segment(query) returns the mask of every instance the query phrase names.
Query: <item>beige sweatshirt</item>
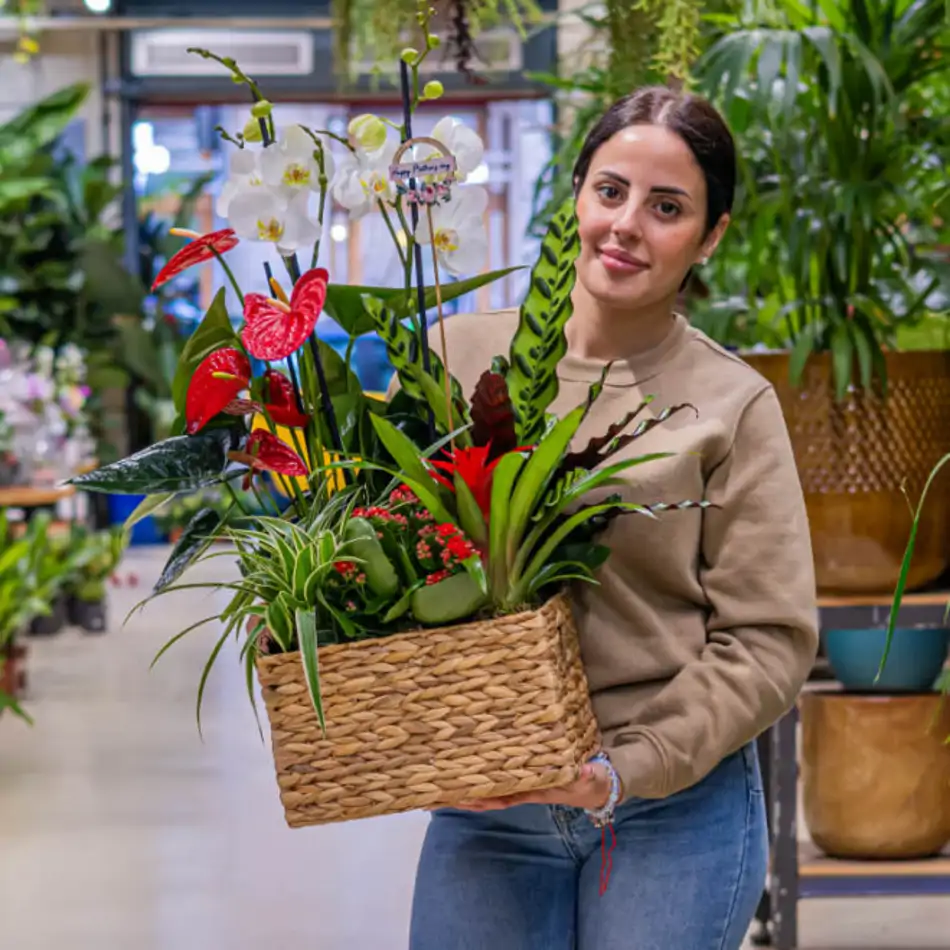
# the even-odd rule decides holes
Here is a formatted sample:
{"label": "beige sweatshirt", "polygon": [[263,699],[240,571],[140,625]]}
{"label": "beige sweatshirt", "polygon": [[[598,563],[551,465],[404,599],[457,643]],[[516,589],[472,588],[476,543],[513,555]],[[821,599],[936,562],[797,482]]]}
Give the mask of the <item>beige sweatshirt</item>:
{"label": "beige sweatshirt", "polygon": [[[675,452],[674,456],[629,470],[624,499],[641,503],[708,499],[716,509],[665,512],[656,521],[633,513],[614,520],[601,539],[613,552],[598,574],[599,586],[577,585],[575,610],[594,707],[610,756],[623,781],[624,797],[662,798],[698,782],[725,757],[753,739],[789,710],[812,666],[818,643],[815,579],[806,512],[783,415],[771,385],[754,370],[678,317],[670,335],[655,348],[612,366],[605,389],[576,438],[581,446],[650,395],[654,411],[685,401],[697,407],[699,416],[685,410],[646,434],[610,461],[651,452]],[[516,310],[451,317],[446,324],[451,369],[468,397],[494,355],[506,355],[519,318]],[[559,366],[560,393],[551,410],[560,414],[582,403],[605,364],[567,354]],[[439,336],[433,333],[432,346],[438,352]]]}

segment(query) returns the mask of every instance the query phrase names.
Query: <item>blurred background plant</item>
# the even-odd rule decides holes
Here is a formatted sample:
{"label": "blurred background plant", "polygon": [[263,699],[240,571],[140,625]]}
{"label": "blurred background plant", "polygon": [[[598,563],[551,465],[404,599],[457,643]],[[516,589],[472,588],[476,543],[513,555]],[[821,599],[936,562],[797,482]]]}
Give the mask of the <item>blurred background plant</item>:
{"label": "blurred background plant", "polygon": [[[945,335],[950,298],[950,273],[945,250],[950,237],[950,126],[947,122],[950,26],[944,0],[825,0],[806,7],[792,0],[746,0],[738,10],[707,14],[706,21],[718,33],[695,69],[699,87],[723,108],[738,139],[742,180],[735,224],[704,275],[713,290],[709,300],[691,305],[691,318],[717,340],[740,348],[756,346],[792,350],[791,373],[797,381],[811,353],[831,352],[838,395],[851,384],[856,367],[862,386],[884,376],[883,349]],[[936,320],[922,336],[912,332],[929,318]]]}

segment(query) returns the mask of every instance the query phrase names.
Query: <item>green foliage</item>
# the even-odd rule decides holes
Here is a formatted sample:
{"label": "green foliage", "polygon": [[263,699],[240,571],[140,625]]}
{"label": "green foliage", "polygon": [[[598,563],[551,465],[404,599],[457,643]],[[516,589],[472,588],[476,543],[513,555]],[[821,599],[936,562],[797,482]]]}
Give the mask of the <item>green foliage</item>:
{"label": "green foliage", "polygon": [[721,340],[741,344],[759,342],[791,348],[796,381],[812,352],[832,352],[837,392],[842,395],[855,377],[865,387],[884,377],[883,347],[894,346],[898,331],[928,314],[950,310],[950,267],[933,252],[937,244],[948,242],[946,174],[950,168],[950,132],[938,102],[947,100],[948,68],[944,54],[950,34],[943,0],[844,0],[803,7],[792,0],[780,0],[776,4],[716,18],[720,35],[697,68],[703,89],[721,105],[738,137],[742,168],[742,200],[732,234],[714,259],[710,276],[717,298],[712,306],[694,308],[697,321]]}
{"label": "green foliage", "polygon": [[127,458],[73,478],[72,483],[84,490],[116,494],[155,494],[193,491],[221,483],[230,464],[229,453],[238,449],[245,437],[235,428],[208,428],[194,436],[178,436],[149,447]]}
{"label": "green foliage", "polygon": [[68,539],[69,552],[78,560],[76,568],[67,579],[65,586],[66,591],[80,601],[97,604],[105,599],[107,581],[117,568],[128,544],[128,536],[124,526],[114,526],[108,530],[94,531],[78,523],[72,523]]}

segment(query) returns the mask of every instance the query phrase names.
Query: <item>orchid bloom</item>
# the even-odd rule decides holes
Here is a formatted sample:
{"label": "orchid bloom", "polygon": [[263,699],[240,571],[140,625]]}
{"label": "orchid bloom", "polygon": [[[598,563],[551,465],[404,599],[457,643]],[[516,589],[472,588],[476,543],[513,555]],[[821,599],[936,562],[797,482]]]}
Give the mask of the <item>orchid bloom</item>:
{"label": "orchid bloom", "polygon": [[320,225],[309,216],[309,191],[301,191],[288,198],[285,193],[265,186],[249,186],[234,193],[228,204],[228,219],[235,232],[242,238],[275,244],[279,255],[286,257],[304,247],[312,245],[320,236]]}
{"label": "orchid bloom", "polygon": [[[264,149],[260,154],[260,164],[263,182],[268,187],[284,194],[287,198],[320,190],[320,167],[315,154],[317,147],[311,136],[299,126],[291,126],[282,135],[277,144]],[[328,180],[333,179],[334,161],[330,149],[324,145],[324,170]]]}
{"label": "orchid bloom", "polygon": [[[454,157],[456,161],[456,180],[460,183],[465,181],[468,175],[481,165],[484,155],[484,145],[477,133],[462,122],[447,115],[437,123],[431,133],[431,137],[441,142]],[[432,152],[427,158],[437,157],[438,153]]]}
{"label": "orchid bloom", "polygon": [[244,481],[245,489],[249,487],[252,477],[258,472],[267,471],[291,477],[305,477],[309,474],[306,465],[297,453],[276,436],[263,429],[256,429],[250,436],[243,451],[233,451],[228,453],[228,458],[232,461],[248,465],[248,471]]}
{"label": "orchid bloom", "polygon": [[477,272],[483,265],[487,254],[488,244],[483,218],[488,202],[487,192],[479,186],[468,186],[454,189],[450,200],[443,204],[436,204],[431,207],[432,229],[430,234],[428,214],[421,215],[415,238],[422,244],[434,244],[440,265],[453,276]]}
{"label": "orchid bloom", "polygon": [[322,268],[316,268],[302,275],[295,285],[289,301],[277,300],[258,294],[246,294],[244,312],[245,326],[242,332],[242,340],[249,353],[260,360],[279,360],[287,358],[301,346],[312,332],[323,307],[327,292],[328,272]]}
{"label": "orchid bloom", "polygon": [[264,183],[260,165],[260,157],[261,153],[259,149],[244,148],[234,150],[231,154],[229,166],[229,178],[224,185],[216,203],[215,210],[217,215],[222,218],[228,218],[231,201],[237,194],[262,187]]}
{"label": "orchid bloom", "polygon": [[210,260],[217,255],[221,255],[234,248],[239,242],[234,230],[230,229],[219,230],[202,235],[197,232],[175,228],[170,231],[173,235],[191,238],[189,243],[172,256],[158,274],[152,286],[153,292],[183,271],[193,266]]}
{"label": "orchid bloom", "polygon": [[244,354],[233,348],[223,348],[212,353],[199,364],[192,377],[187,391],[185,412],[186,420],[186,431],[190,434],[196,433],[218,414],[228,409],[239,393],[248,387],[251,374],[250,362]]}
{"label": "orchid bloom", "polygon": [[379,201],[392,203],[396,196],[395,186],[389,176],[389,167],[398,146],[388,138],[383,147],[375,152],[366,152],[358,148],[355,153],[349,153],[341,160],[338,172],[332,188],[332,194],[338,203],[349,210],[351,220],[357,220],[376,208]]}

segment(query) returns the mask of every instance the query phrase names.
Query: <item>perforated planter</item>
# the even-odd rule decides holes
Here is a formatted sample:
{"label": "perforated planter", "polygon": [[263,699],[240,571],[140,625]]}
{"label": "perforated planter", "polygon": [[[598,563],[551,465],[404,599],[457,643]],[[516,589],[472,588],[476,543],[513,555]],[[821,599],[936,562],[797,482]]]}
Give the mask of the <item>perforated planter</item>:
{"label": "perforated planter", "polygon": [[463,800],[525,792],[570,783],[600,744],[569,604],[559,595],[537,610],[492,620],[325,647],[319,650],[320,679],[326,723],[325,737],[312,707],[299,652],[259,658],[257,668],[268,716],[280,795],[287,822],[292,828],[455,804]]}
{"label": "perforated planter", "polygon": [[[786,419],[807,504],[819,591],[828,594],[891,594],[896,583],[912,520],[901,487],[916,501],[932,468],[950,449],[950,351],[915,351],[887,353],[888,395],[883,399],[858,387],[839,403],[835,399],[829,354],[816,355],[807,365],[801,387],[790,385],[788,354],[746,354],[743,358],[774,385]],[[950,478],[940,476],[928,496],[927,516],[921,520],[914,559],[909,576],[909,589],[918,588],[939,577],[948,565],[947,525],[950,521]]]}

